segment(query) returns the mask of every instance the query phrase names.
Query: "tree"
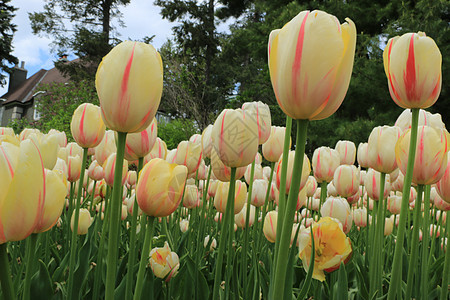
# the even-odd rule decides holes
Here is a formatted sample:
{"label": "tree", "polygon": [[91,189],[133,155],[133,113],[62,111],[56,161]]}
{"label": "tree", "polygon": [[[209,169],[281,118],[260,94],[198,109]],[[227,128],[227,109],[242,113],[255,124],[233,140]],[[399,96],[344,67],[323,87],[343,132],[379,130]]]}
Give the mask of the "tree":
{"label": "tree", "polygon": [[[16,25],[11,22],[14,16],[14,11],[18,9],[8,4],[11,0],[4,0],[0,2],[0,71],[4,72],[11,72],[9,65],[14,64],[18,62],[17,58],[11,54],[13,50],[12,43],[13,36],[16,29]],[[6,76],[0,72],[0,86],[3,86],[6,82]]]}
{"label": "tree", "polygon": [[[69,64],[57,64],[58,69],[64,73],[70,75],[72,79],[81,80],[87,77],[94,78],[96,67],[101,60],[103,56],[107,54],[118,41],[113,35],[114,29],[111,25],[112,18],[119,18],[119,24],[123,25],[120,20],[121,13],[118,7],[128,4],[131,0],[45,0],[44,11],[40,12],[29,13],[32,29],[34,34],[50,36],[53,37],[53,51],[58,52],[60,55],[72,52],[81,59]],[[68,26],[69,22],[73,27]]]}

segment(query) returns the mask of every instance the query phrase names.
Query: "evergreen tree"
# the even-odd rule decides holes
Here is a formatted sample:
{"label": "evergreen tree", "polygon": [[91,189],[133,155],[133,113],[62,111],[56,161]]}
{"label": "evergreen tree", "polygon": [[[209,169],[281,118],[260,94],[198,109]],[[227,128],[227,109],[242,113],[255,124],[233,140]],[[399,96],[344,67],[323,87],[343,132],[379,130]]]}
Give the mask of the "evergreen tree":
{"label": "evergreen tree", "polygon": [[16,25],[11,22],[14,16],[14,11],[18,9],[9,4],[10,0],[4,0],[0,2],[0,70],[2,73],[0,73],[0,86],[4,86],[6,77],[3,73],[5,71],[8,72],[12,71],[10,65],[18,62],[17,58],[11,54],[13,50],[12,43],[14,33],[16,30]]}

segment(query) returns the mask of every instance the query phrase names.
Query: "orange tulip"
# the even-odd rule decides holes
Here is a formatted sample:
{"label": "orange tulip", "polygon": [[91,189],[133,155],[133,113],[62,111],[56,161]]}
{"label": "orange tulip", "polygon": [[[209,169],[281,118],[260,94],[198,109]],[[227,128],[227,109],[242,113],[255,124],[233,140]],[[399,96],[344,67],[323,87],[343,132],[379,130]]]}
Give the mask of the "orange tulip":
{"label": "orange tulip", "polygon": [[75,140],[82,148],[86,148],[95,147],[101,142],[105,133],[105,125],[101,117],[101,112],[99,107],[90,103],[83,103],[74,111],[71,122],[70,127],[73,136]]}
{"label": "orange tulip", "polygon": [[322,11],[302,11],[281,29],[272,31],[269,38],[268,53],[270,77],[278,103],[285,114],[295,119],[319,120],[329,117],[338,109],[344,98],[349,85],[353,64],[356,41],[356,29],[354,23],[347,18],[347,23],[340,25],[337,18]]}
{"label": "orange tulip", "polygon": [[163,80],[163,74],[162,61],[159,54],[152,45],[147,44],[140,42],[125,41],[116,46],[104,57],[97,70],[95,83],[100,102],[103,118],[107,127],[115,131],[132,133],[141,131],[148,127],[154,118],[159,105],[162,92]]}
{"label": "orange tulip", "polygon": [[390,38],[386,46],[383,55],[384,67],[388,82],[391,97],[398,106],[405,108],[427,108],[433,105],[436,101],[440,93],[442,81],[441,76],[441,69],[442,59],[440,51],[434,41],[422,32],[417,33],[407,33],[399,37]]}

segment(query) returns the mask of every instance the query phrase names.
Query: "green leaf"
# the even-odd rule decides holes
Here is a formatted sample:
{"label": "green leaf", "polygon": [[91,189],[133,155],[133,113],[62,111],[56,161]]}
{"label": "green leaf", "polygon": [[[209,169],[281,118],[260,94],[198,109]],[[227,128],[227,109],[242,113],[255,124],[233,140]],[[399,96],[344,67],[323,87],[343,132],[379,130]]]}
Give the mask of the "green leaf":
{"label": "green leaf", "polygon": [[338,272],[338,290],[337,299],[340,300],[347,300],[348,298],[348,283],[347,274],[344,263],[342,261]]}
{"label": "green leaf", "polygon": [[52,299],[54,292],[52,282],[49,273],[45,264],[42,260],[39,260],[39,268],[38,272],[34,274],[31,280],[30,294],[31,294],[33,299],[39,300],[40,299],[45,300]]}
{"label": "green leaf", "polygon": [[312,229],[312,225],[310,228],[310,234],[312,243],[311,256],[310,261],[310,265],[308,269],[307,275],[303,285],[297,298],[298,299],[304,299],[307,294],[309,290],[312,279],[313,269],[314,271],[315,255],[315,244],[314,237]]}

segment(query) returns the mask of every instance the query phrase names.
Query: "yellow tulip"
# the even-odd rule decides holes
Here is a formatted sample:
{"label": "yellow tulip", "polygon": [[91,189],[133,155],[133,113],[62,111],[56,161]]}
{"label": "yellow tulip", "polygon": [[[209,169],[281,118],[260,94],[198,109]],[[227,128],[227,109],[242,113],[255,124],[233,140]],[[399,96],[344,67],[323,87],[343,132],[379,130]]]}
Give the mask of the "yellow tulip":
{"label": "yellow tulip", "polygon": [[[315,246],[315,251],[314,268],[312,277],[320,281],[325,281],[325,275],[324,271],[331,272],[339,268],[341,262],[345,262],[351,253],[352,251],[350,240],[345,234],[342,229],[342,224],[330,217],[322,217],[319,221],[312,224],[312,229]],[[299,256],[302,261],[304,269],[308,270],[310,263],[312,247],[310,229],[308,228],[301,231],[299,235]]]}
{"label": "yellow tulip", "polygon": [[181,165],[171,164],[160,158],[154,158],[144,166],[139,175],[139,179],[136,188],[136,195],[138,204],[144,213],[150,216],[159,217],[164,217],[170,215],[179,205],[181,200],[184,187],[187,176],[187,168]]}
{"label": "yellow tulip", "polygon": [[17,241],[22,240],[29,236],[34,230],[43,212],[45,193],[45,179],[43,163],[39,149],[31,140],[25,140],[21,142],[19,147],[6,142],[0,143],[0,244],[9,241]]}
{"label": "yellow tulip", "polygon": [[105,133],[105,125],[101,117],[101,111],[99,107],[90,103],[83,103],[74,111],[71,122],[70,127],[73,136],[75,140],[82,148],[86,148],[95,147],[101,142]]}
{"label": "yellow tulip", "polygon": [[125,41],[116,46],[104,57],[97,70],[95,83],[100,102],[103,118],[107,127],[115,131],[132,133],[141,131],[148,127],[154,118],[159,105],[162,92],[163,80],[163,74],[162,61],[160,56],[153,46],[144,43],[138,42]]}
{"label": "yellow tulip", "polygon": [[276,211],[269,211],[266,215],[264,221],[263,228],[263,232],[268,241],[275,244],[277,227],[277,222],[278,212]]}
{"label": "yellow tulip", "polygon": [[[77,232],[78,235],[86,235],[93,221],[93,219],[90,214],[90,213],[87,209],[83,208],[82,207],[79,211],[78,225]],[[71,229],[73,232],[74,228],[75,212],[72,213],[70,227],[71,225]]]}
{"label": "yellow tulip", "polygon": [[[225,182],[230,181],[231,177],[231,168],[225,165],[220,159],[215,149],[213,148],[212,148],[210,154],[211,152],[211,157],[210,155],[211,160],[212,174],[213,175],[219,180]],[[246,167],[238,167],[236,171],[236,179],[240,179],[245,173],[246,169]]]}
{"label": "yellow tulip", "polygon": [[165,242],[164,248],[153,248],[150,253],[150,265],[154,275],[159,278],[163,279],[167,282],[177,274],[180,266],[179,259],[178,255],[174,252],[172,252],[167,242]]}
{"label": "yellow tulip", "polygon": [[258,144],[259,140],[258,135],[258,128],[256,120],[247,112],[240,109],[235,110],[225,109],[221,113],[217,118],[214,124],[211,135],[213,142],[213,146],[222,162],[229,167],[245,167],[253,161],[258,150]]}
{"label": "yellow tulip", "polygon": [[[265,159],[271,162],[277,162],[282,154],[283,153],[284,141],[286,132],[286,128],[284,127],[272,126],[270,135],[268,139],[262,146],[262,152]],[[292,142],[292,138],[290,138],[289,150]]]}
{"label": "yellow tulip", "polygon": [[15,136],[15,134],[13,128],[9,127],[0,127],[0,135],[4,135]]}
{"label": "yellow tulip", "polygon": [[133,161],[138,159],[142,157],[142,158],[149,154],[155,144],[157,135],[157,124],[156,119],[154,119],[147,128],[141,132],[128,134],[126,138],[125,154],[125,159],[129,161]]}
{"label": "yellow tulip", "polygon": [[[218,181],[217,188],[214,200],[214,205],[217,210],[222,213],[225,213],[228,197],[229,188],[230,182],[224,182]],[[234,206],[234,214],[239,213],[242,209],[245,203],[247,196],[247,185],[241,181],[237,179],[235,187]]]}
{"label": "yellow tulip", "polygon": [[201,162],[202,154],[201,149],[202,151],[201,143],[198,143],[190,141],[181,141],[178,145],[175,156],[175,160],[174,162],[180,165],[185,165],[188,169],[188,173],[192,173],[197,170]]}
{"label": "yellow tulip", "polygon": [[58,141],[59,146],[62,147],[66,147],[67,145],[67,138],[65,133],[63,130],[62,132],[54,129],[50,129],[48,133],[48,135],[55,135]]}
{"label": "yellow tulip", "polygon": [[344,98],[349,85],[353,64],[356,41],[356,29],[354,24],[350,19],[346,19],[347,23],[340,25],[337,18],[322,11],[302,11],[281,29],[272,31],[269,38],[268,52],[269,60],[269,68],[272,85],[278,102],[283,112],[294,119],[320,120],[329,117],[338,109]]}
{"label": "yellow tulip", "polygon": [[393,127],[387,126],[380,126],[373,129],[369,136],[368,143],[367,157],[368,161],[368,166],[376,171],[381,172],[388,174],[392,172],[397,168],[397,164],[395,158],[395,146],[397,141],[402,133],[401,128],[394,126]]}
{"label": "yellow tulip", "polygon": [[434,40],[427,36],[422,32],[417,33],[407,33],[398,38],[398,36],[390,39],[385,47],[383,55],[384,67],[388,82],[391,97],[398,106],[405,108],[427,108],[433,105],[436,101],[440,93],[442,81],[441,74],[441,69],[442,59],[441,54]]}

